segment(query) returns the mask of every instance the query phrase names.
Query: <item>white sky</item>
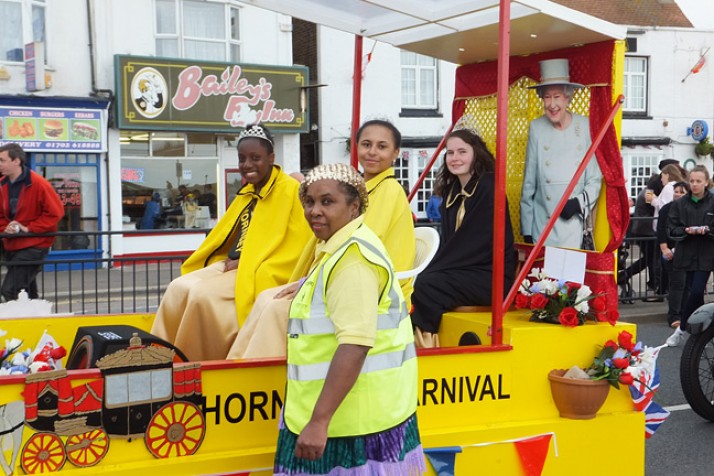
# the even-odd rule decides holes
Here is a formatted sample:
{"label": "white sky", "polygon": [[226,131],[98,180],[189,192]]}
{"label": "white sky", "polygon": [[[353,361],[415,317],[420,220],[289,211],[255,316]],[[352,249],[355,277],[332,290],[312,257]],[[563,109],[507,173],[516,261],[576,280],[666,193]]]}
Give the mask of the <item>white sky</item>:
{"label": "white sky", "polygon": [[680,8],[690,21],[696,28],[709,28],[714,29],[714,2],[711,0],[676,0],[676,2]]}

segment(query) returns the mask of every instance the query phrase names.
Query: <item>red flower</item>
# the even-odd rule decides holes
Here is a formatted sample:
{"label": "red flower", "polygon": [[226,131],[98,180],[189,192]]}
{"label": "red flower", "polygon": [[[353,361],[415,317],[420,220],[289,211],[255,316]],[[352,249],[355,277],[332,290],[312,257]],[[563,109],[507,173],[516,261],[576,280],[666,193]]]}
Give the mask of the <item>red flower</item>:
{"label": "red flower", "polygon": [[536,294],[531,297],[531,308],[534,309],[542,309],[547,305],[549,301],[547,297],[541,294]]}
{"label": "red flower", "polygon": [[530,298],[523,294],[519,293],[516,295],[515,302],[515,307],[518,309],[528,308],[529,304]]}
{"label": "red flower", "polygon": [[635,348],[635,343],[633,342],[633,338],[632,334],[626,331],[622,331],[618,336],[618,342],[621,347],[630,352]]}
{"label": "red flower", "polygon": [[610,323],[610,324],[614,326],[617,322],[619,318],[619,312],[616,310],[608,310],[606,313],[606,321]]}
{"label": "red flower", "polygon": [[577,327],[580,323],[578,316],[578,312],[572,307],[565,307],[561,312],[559,316],[559,322],[563,325],[570,327]]}
{"label": "red flower", "polygon": [[617,350],[618,346],[614,341],[610,340],[608,340],[604,345],[604,347],[610,347],[614,350]]}
{"label": "red flower", "polygon": [[628,367],[629,365],[629,359],[623,358],[614,358],[613,357],[612,362],[615,367],[616,368],[620,369],[624,369]]}
{"label": "red flower", "polygon": [[592,310],[599,313],[605,311],[606,309],[606,300],[601,296],[599,296],[591,300],[590,306]]}
{"label": "red flower", "polygon": [[626,385],[632,385],[634,382],[634,378],[630,373],[624,372],[620,375],[619,380],[619,382]]}

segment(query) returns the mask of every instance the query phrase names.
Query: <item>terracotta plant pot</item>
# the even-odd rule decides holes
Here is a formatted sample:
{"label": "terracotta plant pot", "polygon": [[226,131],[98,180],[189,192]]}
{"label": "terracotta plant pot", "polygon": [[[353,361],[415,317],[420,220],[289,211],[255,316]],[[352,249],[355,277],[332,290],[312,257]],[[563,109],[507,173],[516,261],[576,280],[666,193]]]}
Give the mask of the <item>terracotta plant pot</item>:
{"label": "terracotta plant pot", "polygon": [[555,369],[548,374],[553,398],[561,417],[573,419],[591,419],[595,417],[597,412],[602,406],[607,398],[610,386],[606,380],[592,380],[565,378],[566,369]]}

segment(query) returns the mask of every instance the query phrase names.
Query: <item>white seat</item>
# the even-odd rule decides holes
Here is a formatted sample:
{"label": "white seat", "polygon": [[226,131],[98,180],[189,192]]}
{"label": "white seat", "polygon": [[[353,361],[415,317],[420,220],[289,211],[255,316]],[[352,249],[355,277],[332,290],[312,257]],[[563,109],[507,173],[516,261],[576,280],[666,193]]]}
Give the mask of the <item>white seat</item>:
{"label": "white seat", "polygon": [[438,249],[440,241],[439,233],[432,227],[427,226],[415,228],[416,250],[414,266],[411,270],[402,271],[396,273],[397,278],[401,280],[415,277],[426,268],[435,255]]}

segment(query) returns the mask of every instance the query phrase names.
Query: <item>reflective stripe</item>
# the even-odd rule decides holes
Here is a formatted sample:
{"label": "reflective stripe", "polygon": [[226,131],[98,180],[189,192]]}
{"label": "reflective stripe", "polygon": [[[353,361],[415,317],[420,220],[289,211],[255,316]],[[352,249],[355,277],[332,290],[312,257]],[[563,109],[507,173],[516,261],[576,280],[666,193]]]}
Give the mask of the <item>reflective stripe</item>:
{"label": "reflective stripe", "polygon": [[[387,353],[372,355],[368,355],[360,372],[360,374],[391,369],[400,367],[407,361],[416,357],[416,351],[413,343],[410,343],[402,350]],[[302,365],[296,365],[292,364],[288,365],[288,379],[298,381],[304,381],[325,380],[330,366],[331,362]]]}
{"label": "reflective stripe", "polygon": [[[288,330],[288,334],[293,335],[310,335],[333,334],[335,333],[334,325],[331,319],[327,317],[310,317],[309,319],[289,318]],[[397,314],[388,313],[384,314],[379,314],[377,320],[377,329],[382,330],[397,329],[400,325],[401,321],[407,317],[407,313]]]}
{"label": "reflective stripe", "polygon": [[298,334],[302,335],[306,334],[310,335],[329,334],[334,334],[335,332],[334,326],[331,320],[326,317],[315,318],[314,316],[308,319],[302,319],[290,318],[288,326],[288,334]]}
{"label": "reflective stripe", "polygon": [[[313,291],[310,307],[310,315],[308,319],[296,318],[290,318],[288,328],[288,335],[315,335],[335,333],[333,322],[327,317],[327,309],[321,293],[324,288],[324,265],[319,270]],[[397,329],[402,321],[409,316],[405,305],[397,307],[401,301],[390,279],[388,279],[389,290],[388,295],[391,302],[390,306],[386,313],[378,314],[377,325],[377,330]],[[360,238],[352,237],[333,254],[334,257],[339,251],[356,242],[366,248],[377,256],[382,257],[382,253],[370,243]],[[391,270],[387,269],[388,275],[391,276]]]}

